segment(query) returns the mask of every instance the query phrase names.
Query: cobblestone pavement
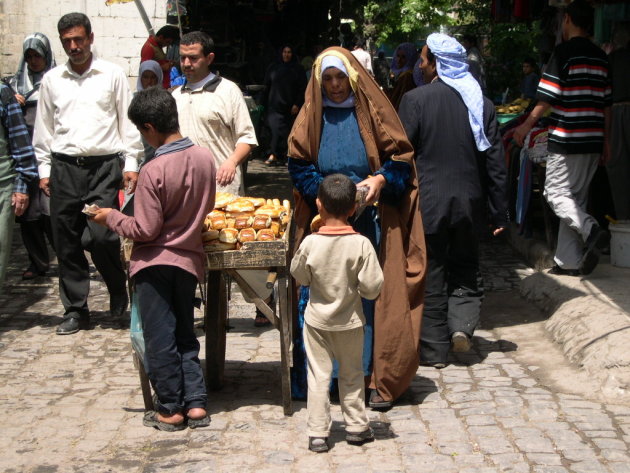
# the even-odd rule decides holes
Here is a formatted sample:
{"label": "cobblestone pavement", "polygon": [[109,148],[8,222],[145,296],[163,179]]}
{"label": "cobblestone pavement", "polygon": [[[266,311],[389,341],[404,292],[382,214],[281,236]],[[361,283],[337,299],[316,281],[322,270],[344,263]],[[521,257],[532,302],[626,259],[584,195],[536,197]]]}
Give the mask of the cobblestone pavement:
{"label": "cobblestone pavement", "polygon": [[[55,275],[28,283],[20,280],[26,256],[16,240],[9,277],[0,300],[0,430],[3,441],[0,471],[20,473],[71,472],[249,472],[435,472],[630,473],[630,406],[603,403],[596,398],[559,392],[540,384],[536,366],[519,363],[514,351],[519,340],[503,340],[491,330],[477,330],[473,352],[452,357],[452,363],[443,370],[420,367],[410,389],[390,412],[369,412],[377,440],[360,448],[346,445],[339,406],[333,406],[332,450],[325,455],[307,452],[305,403],[294,402],[294,416],[284,417],[280,404],[278,331],[253,327],[253,310],[235,291],[230,309],[225,388],[210,394],[209,410],[213,420],[209,428],[165,434],[142,426],[143,402],[132,360],[126,319],[113,320],[106,311],[109,296],[95,273],[90,298],[93,328],[70,336],[56,336],[54,331],[63,310],[58,298]],[[509,291],[528,270],[500,239],[482,244],[487,291]],[[511,317],[507,306],[504,317]]]}

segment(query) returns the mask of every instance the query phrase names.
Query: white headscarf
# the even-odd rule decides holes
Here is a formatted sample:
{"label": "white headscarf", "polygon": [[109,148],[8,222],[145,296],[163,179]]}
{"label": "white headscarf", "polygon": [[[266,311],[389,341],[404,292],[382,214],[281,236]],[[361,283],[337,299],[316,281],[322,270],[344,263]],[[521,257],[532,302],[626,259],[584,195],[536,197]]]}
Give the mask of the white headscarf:
{"label": "white headscarf", "polygon": [[436,58],[438,77],[448,85],[452,87],[459,93],[468,109],[469,121],[478,151],[484,151],[491,146],[485,134],[483,116],[483,95],[479,84],[468,70],[467,56],[465,48],[453,38],[441,33],[433,33],[427,37],[427,45]]}
{"label": "white headscarf", "polygon": [[156,85],[161,86],[163,79],[163,73],[161,67],[157,61],[151,60],[147,60],[140,63],[139,74],[137,80],[137,91],[145,90],[144,89],[141,82],[141,77],[144,72],[148,70],[153,72],[156,76],[158,80]]}
{"label": "white headscarf", "polygon": [[[342,60],[336,56],[328,55],[321,59],[321,74],[322,78],[325,70],[331,67],[337,68],[347,76],[348,76],[348,72]],[[347,99],[340,103],[334,102],[326,96],[325,91],[322,86],[323,102],[323,106],[327,107],[342,108],[353,108],[355,105],[355,99],[354,92],[351,92]],[[321,76],[320,81],[321,83]]]}

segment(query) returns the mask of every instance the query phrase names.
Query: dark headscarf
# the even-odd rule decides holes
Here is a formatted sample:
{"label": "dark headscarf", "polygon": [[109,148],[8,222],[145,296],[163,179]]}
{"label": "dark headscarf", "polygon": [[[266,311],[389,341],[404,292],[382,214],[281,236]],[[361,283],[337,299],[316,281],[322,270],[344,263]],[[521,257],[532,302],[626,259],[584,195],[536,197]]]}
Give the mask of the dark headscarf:
{"label": "dark headscarf", "polygon": [[[399,44],[394,52],[394,55],[392,59],[391,70],[395,77],[396,77],[401,73],[407,70],[411,70],[414,65],[416,61],[417,52],[416,48],[414,44],[409,42]],[[398,62],[397,53],[401,51],[405,53],[406,62],[402,67],[398,67]]]}
{"label": "dark headscarf", "polygon": [[[48,38],[42,33],[36,32],[26,37],[23,43],[23,52],[15,78],[15,87],[17,92],[22,95],[28,100],[37,100],[36,93],[44,73],[51,69],[56,65],[50,44]],[[28,49],[32,49],[46,59],[46,67],[42,72],[36,73],[29,71],[25,58]]]}

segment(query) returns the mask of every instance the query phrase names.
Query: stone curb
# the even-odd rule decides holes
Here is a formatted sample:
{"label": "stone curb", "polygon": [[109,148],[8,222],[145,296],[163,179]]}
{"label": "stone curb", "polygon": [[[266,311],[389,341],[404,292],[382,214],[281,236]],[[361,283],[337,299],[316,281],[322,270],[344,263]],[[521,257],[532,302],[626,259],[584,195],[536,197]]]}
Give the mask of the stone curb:
{"label": "stone curb", "polygon": [[600,264],[593,274],[587,277],[554,276],[542,271],[553,265],[553,254],[544,241],[520,236],[515,225],[511,225],[509,235],[510,243],[537,272],[523,279],[520,286],[521,295],[532,302],[549,317],[544,327],[556,342],[560,344],[565,355],[569,361],[582,367],[598,381],[606,397],[630,400],[630,352],[627,348],[630,335],[630,293],[627,289],[630,285],[630,269],[617,268],[607,264]]}
{"label": "stone curb", "polygon": [[607,397],[630,401],[630,351],[627,347],[630,334],[630,294],[621,287],[630,287],[630,270],[613,267],[609,265],[601,265],[590,278],[551,275],[547,273],[538,272],[521,280],[521,294],[549,316],[545,327],[555,341],[560,344],[565,355],[572,362],[582,367],[600,383],[603,394]]}

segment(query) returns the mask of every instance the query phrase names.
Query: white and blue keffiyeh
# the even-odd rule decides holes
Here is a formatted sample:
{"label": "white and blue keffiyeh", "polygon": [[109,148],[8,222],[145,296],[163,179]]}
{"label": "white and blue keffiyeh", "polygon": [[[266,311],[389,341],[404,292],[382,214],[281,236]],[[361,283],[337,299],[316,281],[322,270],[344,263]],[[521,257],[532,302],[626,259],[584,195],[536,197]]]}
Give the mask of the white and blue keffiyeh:
{"label": "white and blue keffiyeh", "polygon": [[459,93],[468,109],[469,121],[478,151],[484,151],[492,146],[485,135],[483,117],[483,95],[479,84],[469,71],[467,60],[466,50],[460,43],[450,36],[440,33],[434,33],[429,35],[426,42],[428,47],[436,58],[438,77],[448,85],[452,87]]}

